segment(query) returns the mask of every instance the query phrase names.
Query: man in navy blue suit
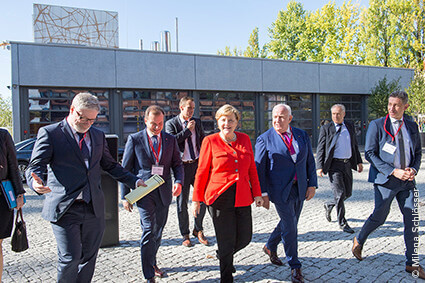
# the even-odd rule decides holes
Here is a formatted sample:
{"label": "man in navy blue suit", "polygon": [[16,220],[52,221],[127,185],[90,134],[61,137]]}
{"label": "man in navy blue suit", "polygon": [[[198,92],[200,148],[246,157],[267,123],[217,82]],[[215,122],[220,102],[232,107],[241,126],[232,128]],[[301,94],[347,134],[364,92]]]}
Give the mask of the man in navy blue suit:
{"label": "man in navy blue suit", "polygon": [[58,282],[90,282],[93,275],[98,251],[103,235],[105,226],[104,213],[105,215],[104,197],[101,187],[101,168],[113,177],[131,187],[138,185],[144,185],[143,181],[123,168],[110,154],[103,132],[92,127],[100,110],[100,106],[97,97],[89,93],[80,93],[75,96],[72,102],[69,115],[63,121],[40,128],[26,174],[28,184],[36,193],[45,195],[45,199],[42,212],[42,217],[50,222],[57,242],[58,256]]}
{"label": "man in navy blue suit", "polygon": [[[169,206],[172,200],[172,196],[177,196],[181,193],[182,185],[184,178],[183,167],[177,142],[175,137],[162,131],[164,124],[164,110],[155,104],[147,108],[145,112],[145,129],[129,136],[126,144],[122,163],[124,168],[135,174],[141,179],[145,181],[155,174],[160,175],[165,181],[165,183],[141,199],[137,203],[141,221],[142,235],[140,243],[141,251],[141,260],[143,273],[148,282],[155,282],[155,276],[162,277],[166,274],[157,266],[157,261],[156,257],[161,241],[163,229],[167,221]],[[122,191],[123,207],[131,213],[133,206],[124,199],[125,195],[130,192],[130,187],[122,185]],[[171,170],[173,171],[175,180],[173,185],[171,174]]]}
{"label": "man in navy blue suit", "polygon": [[422,153],[420,137],[417,124],[403,116],[409,105],[407,92],[397,91],[390,94],[388,101],[388,114],[384,117],[371,121],[366,136],[365,157],[371,163],[368,181],[374,184],[375,200],[375,209],[364,224],[357,238],[354,237],[352,252],[357,259],[362,260],[362,250],[366,240],[371,233],[384,223],[389,213],[392,201],[396,198],[404,220],[404,237],[406,249],[406,272],[412,273],[416,277],[425,279],[425,272],[419,264],[418,252],[419,242],[417,213],[418,207],[418,197],[419,193],[415,188],[415,178],[420,166]]}
{"label": "man in navy blue suit", "polygon": [[277,255],[277,246],[282,240],[288,264],[291,268],[291,282],[304,282],[301,270],[301,263],[298,258],[297,224],[301,213],[304,201],[313,198],[317,185],[317,178],[314,158],[310,141],[307,132],[289,125],[292,120],[291,109],[287,104],[278,104],[273,109],[273,127],[258,137],[255,147],[255,159],[261,188],[263,195],[265,208],[269,209],[269,200],[274,203],[280,218],[278,225],[271,234],[263,250],[269,257],[272,263],[279,266],[283,264]]}

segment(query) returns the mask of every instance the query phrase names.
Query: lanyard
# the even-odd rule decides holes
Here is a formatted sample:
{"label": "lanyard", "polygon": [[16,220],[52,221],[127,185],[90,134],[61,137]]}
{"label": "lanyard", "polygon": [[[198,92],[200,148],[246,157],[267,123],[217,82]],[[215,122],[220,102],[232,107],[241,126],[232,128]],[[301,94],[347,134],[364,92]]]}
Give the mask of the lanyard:
{"label": "lanyard", "polygon": [[292,146],[293,140],[293,136],[292,127],[290,127],[291,138],[289,144],[286,140],[283,135],[283,133],[281,133],[277,131],[277,132],[282,139],[283,141],[287,147],[289,151],[290,152],[291,152],[291,148],[293,148]]}
{"label": "lanyard", "polygon": [[388,131],[387,130],[385,126],[387,122],[389,115],[388,113],[386,116],[386,118],[384,124],[384,131],[392,138],[392,142],[394,142],[395,138],[401,129],[404,123],[404,119],[403,118],[402,122],[399,127],[394,136]]}
{"label": "lanyard", "polygon": [[159,156],[161,148],[161,134],[159,134],[158,137],[158,152],[155,152],[152,141],[150,136],[148,134],[148,138],[149,144],[152,150],[157,166],[159,163]]}
{"label": "lanyard", "polygon": [[82,142],[85,140],[87,133],[88,132],[84,133],[84,135],[79,141],[79,147],[81,151],[82,148]]}

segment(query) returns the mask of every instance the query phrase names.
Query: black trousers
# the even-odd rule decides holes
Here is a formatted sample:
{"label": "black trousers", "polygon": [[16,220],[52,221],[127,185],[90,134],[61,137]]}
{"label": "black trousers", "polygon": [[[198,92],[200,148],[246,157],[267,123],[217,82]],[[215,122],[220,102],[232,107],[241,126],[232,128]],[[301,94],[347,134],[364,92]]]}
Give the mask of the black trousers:
{"label": "black trousers", "polygon": [[339,225],[344,226],[347,222],[345,218],[345,208],[344,201],[349,198],[352,194],[352,189],[353,179],[351,166],[350,162],[345,162],[334,159],[329,170],[329,177],[331,185],[332,190],[334,195],[334,199],[326,204],[330,207],[336,206],[337,216]]}
{"label": "black trousers", "polygon": [[232,269],[233,271],[233,255],[240,250],[247,246],[250,242],[252,238],[252,225],[251,206],[239,207],[234,207],[235,199],[236,185],[234,184],[224,193],[210,206],[208,206],[208,210],[212,218],[215,231],[218,248],[218,255],[220,263],[220,282],[224,283],[233,282]]}

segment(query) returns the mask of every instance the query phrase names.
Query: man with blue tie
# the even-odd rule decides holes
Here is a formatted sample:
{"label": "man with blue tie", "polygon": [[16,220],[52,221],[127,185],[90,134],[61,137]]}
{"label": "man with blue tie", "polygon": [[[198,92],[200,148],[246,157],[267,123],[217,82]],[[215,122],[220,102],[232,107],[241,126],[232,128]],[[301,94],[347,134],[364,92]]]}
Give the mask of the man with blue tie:
{"label": "man with blue tie", "polygon": [[406,263],[405,270],[414,276],[425,279],[425,272],[419,264],[418,253],[419,242],[418,227],[419,220],[415,220],[415,212],[418,208],[418,197],[419,193],[416,189],[415,177],[420,167],[422,152],[420,138],[417,124],[403,116],[409,105],[407,92],[397,91],[390,94],[388,101],[388,114],[384,117],[372,121],[369,125],[366,137],[365,157],[371,163],[368,181],[374,183],[375,201],[375,209],[364,224],[357,238],[354,236],[352,251],[354,256],[359,260],[363,260],[362,249],[369,235],[380,226],[384,224],[394,198],[396,198],[403,217],[405,227],[404,232]]}
{"label": "man with blue tie", "polygon": [[351,122],[344,120],[346,114],[344,105],[340,104],[336,104],[331,107],[331,112],[332,122],[322,126],[320,130],[316,158],[317,175],[321,177],[325,174],[329,173],[329,178],[334,196],[334,199],[324,204],[326,219],[331,223],[331,210],[336,207],[338,223],[340,228],[347,233],[354,233],[354,231],[349,225],[345,217],[345,208],[344,201],[352,195],[352,189],[353,179],[352,170],[356,170],[360,173],[363,169],[362,160],[357,143],[354,126]]}
{"label": "man with blue tie", "polygon": [[304,201],[313,198],[317,185],[317,178],[314,158],[310,141],[307,132],[289,125],[292,120],[291,109],[287,104],[278,104],[273,109],[273,127],[258,137],[255,147],[255,160],[264,201],[264,207],[269,209],[269,200],[274,203],[280,220],[277,226],[271,234],[263,250],[269,257],[272,263],[279,266],[284,265],[277,255],[277,246],[282,240],[288,264],[291,268],[291,282],[304,282],[298,255],[297,225],[302,209]]}
{"label": "man with blue tie", "polygon": [[[128,137],[122,161],[123,167],[134,173],[142,180],[146,180],[155,174],[160,175],[166,182],[137,202],[137,206],[140,216],[141,227],[143,231],[140,242],[142,270],[147,282],[155,282],[155,276],[162,277],[166,274],[158,267],[156,256],[161,243],[162,233],[166,223],[168,215],[169,206],[172,200],[172,196],[177,196],[181,193],[182,183],[184,181],[183,168],[177,141],[175,137],[162,131],[164,124],[164,117],[165,113],[163,109],[156,105],[150,105],[145,112],[145,118],[144,120],[147,128]],[[125,200],[124,196],[131,191],[129,186],[122,185],[121,188],[124,209],[131,212],[133,207],[130,203]],[[171,170],[173,171],[175,180],[173,185],[171,174]]]}
{"label": "man with blue tie", "polygon": [[100,110],[100,106],[97,97],[89,93],[79,93],[73,99],[69,114],[63,121],[40,128],[32,154],[30,163],[26,172],[28,186],[37,193],[46,195],[41,216],[50,222],[57,242],[58,255],[57,282],[90,282],[94,272],[97,254],[103,236],[105,225],[105,212],[104,197],[101,187],[101,170],[108,172],[111,176],[131,187],[144,185],[143,181],[123,168],[110,154],[103,132],[92,127]]}
{"label": "man with blue tie", "polygon": [[[184,168],[184,183],[182,188],[182,192],[177,198],[177,213],[180,232],[183,237],[182,245],[188,247],[192,246],[189,235],[190,233],[189,226],[188,203],[191,184],[193,187],[198,164],[199,154],[202,141],[205,135],[202,126],[201,120],[193,117],[195,107],[195,103],[192,97],[185,96],[179,101],[180,114],[167,121],[165,127],[166,132],[176,137],[181,154]],[[203,232],[203,221],[206,211],[206,205],[201,202],[200,212],[194,220],[194,228],[192,233],[203,245],[209,245],[208,241]]]}

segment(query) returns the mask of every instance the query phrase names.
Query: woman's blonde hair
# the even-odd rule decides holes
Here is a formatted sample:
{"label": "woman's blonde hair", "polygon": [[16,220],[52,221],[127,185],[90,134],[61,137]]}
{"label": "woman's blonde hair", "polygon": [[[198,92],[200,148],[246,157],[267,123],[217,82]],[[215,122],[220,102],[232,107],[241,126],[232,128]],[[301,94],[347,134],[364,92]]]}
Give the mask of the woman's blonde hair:
{"label": "woman's blonde hair", "polygon": [[218,109],[215,115],[215,119],[219,121],[220,117],[229,115],[234,114],[238,122],[240,120],[241,116],[240,111],[239,111],[233,106],[229,104],[225,104]]}

